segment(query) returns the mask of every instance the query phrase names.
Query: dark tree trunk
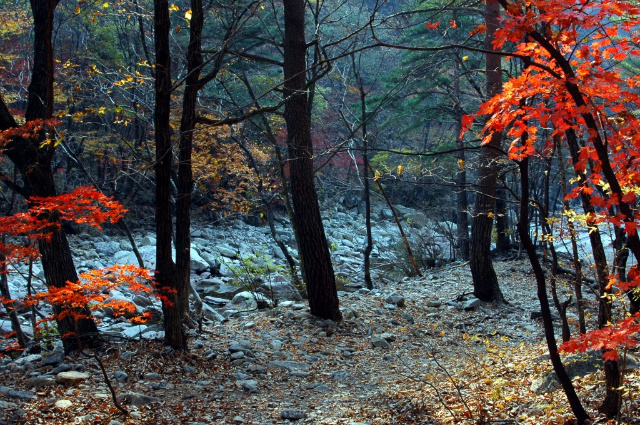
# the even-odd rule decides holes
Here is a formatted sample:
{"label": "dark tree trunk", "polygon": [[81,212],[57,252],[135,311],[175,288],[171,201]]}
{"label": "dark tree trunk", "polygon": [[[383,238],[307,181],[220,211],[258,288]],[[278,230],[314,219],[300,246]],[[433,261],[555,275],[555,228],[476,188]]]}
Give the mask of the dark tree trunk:
{"label": "dark tree trunk", "polygon": [[368,142],[367,123],[366,100],[366,94],[361,76],[356,64],[355,55],[352,55],[352,62],[354,75],[357,81],[360,96],[361,118],[362,146],[363,170],[363,196],[365,204],[366,245],[364,251],[364,279],[368,289],[373,289],[373,284],[371,274],[370,255],[373,248],[373,243],[371,223],[371,209],[370,186],[369,175]]}
{"label": "dark tree trunk", "polygon": [[[596,278],[598,285],[599,300],[598,319],[598,327],[601,328],[605,326],[609,323],[611,316],[611,303],[605,295],[606,292],[608,271],[605,250],[597,226],[593,226],[589,233],[593,257],[593,261],[596,269]],[[607,383],[605,399],[599,408],[600,412],[610,417],[617,416],[620,400],[620,391],[616,390],[620,385],[620,379],[617,362],[605,361],[605,382]],[[569,129],[566,133],[566,138],[576,174],[582,177],[582,181],[586,181],[586,175],[574,166],[578,164],[580,147],[577,136],[573,130]],[[581,190],[580,195],[584,211],[589,216],[595,217],[596,211],[592,204],[590,195]],[[617,385],[609,385],[609,383],[617,383]],[[616,363],[615,366],[610,363]]]}
{"label": "dark tree trunk", "polygon": [[[489,144],[483,147],[480,153],[477,190],[475,208],[471,226],[470,255],[470,267],[472,275],[474,288],[474,295],[481,300],[504,302],[504,298],[500,290],[497,278],[492,263],[490,251],[495,205],[496,186],[498,174],[498,160],[502,137],[500,133],[493,133]],[[491,98],[501,92],[501,60],[499,55],[486,54],[487,98]],[[492,50],[492,42],[495,37],[495,32],[498,28],[499,6],[496,0],[488,0],[485,5],[485,18],[486,26],[485,49]]]}
{"label": "dark tree trunk", "polygon": [[192,17],[190,23],[190,40],[187,51],[187,76],[185,82],[185,91],[183,97],[183,106],[180,131],[178,177],[178,195],[176,201],[176,260],[177,272],[176,281],[179,309],[184,316],[188,310],[190,279],[190,251],[191,247],[190,230],[190,211],[193,187],[192,154],[193,136],[196,123],[196,102],[201,85],[199,79],[203,62],[201,52],[201,36],[204,18],[201,0],[191,0]]}
{"label": "dark tree trunk", "polygon": [[[586,324],[584,312],[584,304],[582,292],[582,282],[583,278],[582,271],[582,265],[579,257],[576,230],[572,219],[568,220],[568,227],[571,240],[572,250],[572,256],[576,274],[574,282],[574,291],[576,298],[576,306],[578,317],[579,334],[586,334]],[[570,206],[566,196],[568,192],[567,188],[565,168],[562,150],[562,145],[560,140],[554,140],[558,153],[558,165],[560,173],[563,197],[563,207],[565,211],[570,211]]]}
{"label": "dark tree trunk", "polygon": [[154,0],[154,32],[156,57],[155,76],[155,109],[154,114],[156,153],[155,171],[156,175],[156,232],[157,236],[155,274],[157,289],[163,296],[163,319],[165,334],[165,343],[176,350],[184,350],[187,346],[182,324],[184,316],[178,292],[179,288],[176,265],[172,258],[171,178],[172,160],[170,117],[171,75],[170,69],[169,36],[170,27],[169,5],[167,0]]}
{"label": "dark tree trunk", "polygon": [[465,162],[464,142],[459,136],[462,129],[462,120],[463,112],[460,103],[461,94],[460,85],[460,73],[458,60],[454,61],[454,97],[456,105],[456,121],[455,125],[456,143],[457,150],[456,155],[458,162],[458,167],[455,178],[456,188],[456,202],[457,206],[456,219],[457,233],[456,237],[457,253],[460,259],[465,261],[469,259],[469,208],[466,184],[467,184],[467,176]]}
{"label": "dark tree trunk", "polygon": [[[32,78],[28,91],[28,103],[25,117],[27,121],[48,119],[52,117],[53,109],[53,59],[52,36],[54,11],[58,3],[58,0],[31,0],[34,23],[34,53]],[[55,148],[52,143],[47,146],[47,131],[41,131],[36,139],[15,138],[8,143],[4,152],[19,170],[24,180],[24,190],[22,194],[26,197],[35,196],[46,197],[55,196],[56,192],[51,162]],[[67,281],[76,282],[78,279],[68,241],[63,231],[54,225],[51,239],[39,241],[38,246],[41,256],[47,286],[64,287]],[[100,345],[97,327],[88,308],[74,309],[73,314],[69,315],[57,322],[60,335],[73,334],[62,339],[66,353],[83,348],[92,348]],[[17,125],[3,101],[0,110],[0,129],[6,129]],[[58,314],[65,310],[62,305],[54,305],[54,313]],[[58,222],[58,217],[54,213],[49,218],[53,224]]]}
{"label": "dark tree trunk", "polygon": [[556,375],[562,386],[573,412],[577,419],[579,424],[584,424],[590,421],[590,417],[582,405],[579,398],[576,393],[571,381],[562,363],[559,355],[555,338],[553,324],[547,294],[545,277],[532,241],[529,235],[529,188],[528,165],[529,159],[525,157],[520,164],[521,189],[520,212],[520,220],[517,227],[521,241],[527,253],[535,275],[537,286],[537,293],[541,308],[544,330],[550,358]]}
{"label": "dark tree trunk", "polygon": [[284,45],[284,95],[286,100],[284,115],[287,127],[287,144],[289,152],[291,186],[295,225],[299,234],[298,247],[304,261],[303,272],[307,286],[311,313],[316,316],[341,322],[342,317],[339,308],[335,279],[328,245],[324,231],[314,182],[313,157],[313,147],[311,139],[309,105],[306,90],[306,55],[305,28],[305,8],[303,0],[284,0],[284,24],[285,28]]}

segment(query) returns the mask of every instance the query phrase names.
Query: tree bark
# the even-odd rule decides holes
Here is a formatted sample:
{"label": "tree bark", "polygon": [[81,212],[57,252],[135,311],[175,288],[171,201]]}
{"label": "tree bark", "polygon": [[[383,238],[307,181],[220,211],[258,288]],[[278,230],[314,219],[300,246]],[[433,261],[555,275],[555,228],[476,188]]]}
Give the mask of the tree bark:
{"label": "tree bark", "polygon": [[189,308],[190,267],[191,259],[190,255],[191,245],[190,231],[191,219],[190,212],[193,187],[192,155],[193,137],[196,124],[196,104],[199,91],[202,87],[199,81],[203,61],[201,51],[201,36],[204,18],[202,0],[191,0],[192,17],[190,23],[190,40],[187,50],[187,76],[185,82],[185,91],[183,97],[183,106],[180,129],[178,179],[178,195],[176,201],[176,236],[175,245],[176,249],[177,285],[179,308],[183,315],[187,313]]}
{"label": "tree bark", "polygon": [[[498,161],[502,137],[500,133],[493,133],[489,144],[481,149],[479,161],[478,180],[475,209],[471,225],[470,256],[470,267],[472,275],[474,288],[474,294],[479,300],[504,302],[504,298],[499,287],[498,281],[492,263],[490,250],[495,206],[496,185],[498,173]],[[491,98],[501,91],[501,60],[499,55],[486,54],[487,98]],[[485,5],[485,18],[486,26],[485,49],[492,50],[492,42],[498,27],[499,5],[496,0],[488,0]]]}
{"label": "tree bark", "polygon": [[457,206],[456,219],[457,233],[456,237],[457,241],[457,253],[461,260],[465,261],[469,259],[469,220],[468,215],[469,207],[466,184],[467,184],[467,176],[465,162],[464,142],[459,136],[462,129],[462,120],[463,112],[460,104],[461,100],[460,79],[460,66],[456,57],[454,64],[454,97],[456,105],[456,121],[455,125],[456,143],[457,150],[456,155],[458,162],[458,167],[455,178],[456,190],[456,202]]}
{"label": "tree bark", "polygon": [[307,95],[306,76],[305,9],[303,0],[284,0],[284,82],[285,109],[284,114],[287,127],[287,142],[290,165],[290,173],[294,218],[299,234],[299,250],[304,260],[303,274],[307,285],[311,314],[322,318],[341,322],[342,317],[340,312],[334,273],[331,261],[330,253],[322,222],[314,180],[313,159],[313,148],[310,129],[310,107]]}
{"label": "tree bark", "polygon": [[186,337],[183,331],[183,317],[182,304],[179,297],[180,285],[177,278],[177,269],[172,257],[172,233],[171,188],[172,155],[170,117],[171,76],[170,68],[169,37],[170,25],[168,0],[154,0],[154,33],[156,58],[155,71],[155,94],[156,98],[154,116],[156,151],[156,162],[155,166],[156,180],[156,211],[155,215],[156,225],[156,269],[155,278],[158,292],[163,296],[163,319],[165,334],[165,344],[177,350],[186,350]]}

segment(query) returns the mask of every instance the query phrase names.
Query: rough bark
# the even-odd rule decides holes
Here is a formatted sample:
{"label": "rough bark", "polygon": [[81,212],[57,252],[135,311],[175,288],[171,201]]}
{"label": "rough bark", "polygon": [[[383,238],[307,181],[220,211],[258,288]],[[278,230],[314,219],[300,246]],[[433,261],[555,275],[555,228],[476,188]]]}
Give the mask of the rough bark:
{"label": "rough bark", "polygon": [[156,98],[154,116],[156,151],[156,162],[155,166],[156,180],[156,210],[155,214],[156,228],[156,270],[155,277],[157,289],[163,296],[163,321],[165,333],[164,343],[177,350],[186,350],[186,337],[183,331],[183,315],[182,306],[178,294],[179,286],[176,266],[172,258],[171,180],[172,156],[170,118],[171,75],[170,69],[169,36],[170,27],[169,12],[169,5],[167,0],[154,0],[154,33],[156,58],[155,71],[155,92]]}
{"label": "rough bark", "polygon": [[[456,190],[456,206],[457,204],[456,219],[457,233],[456,238],[457,254],[461,260],[465,261],[469,259],[469,219],[468,215],[469,207],[466,183],[467,185],[467,176],[465,162],[465,153],[463,140],[459,137],[456,138],[456,158],[458,161],[458,167],[455,178]],[[454,63],[454,97],[456,105],[456,116],[455,132],[456,136],[460,135],[462,128],[462,120],[463,112],[460,106],[461,91],[460,88],[460,66],[457,60]]]}
{"label": "rough bark", "polygon": [[371,223],[371,203],[370,190],[368,148],[369,146],[367,128],[366,95],[362,78],[355,61],[355,55],[352,55],[352,62],[355,79],[357,80],[360,97],[361,117],[362,147],[363,171],[363,198],[365,206],[366,245],[364,251],[364,277],[365,283],[368,289],[373,289],[373,284],[371,276],[371,262],[370,257],[373,247],[373,243]]}
{"label": "rough bark", "polygon": [[188,310],[190,279],[190,258],[191,240],[190,232],[191,220],[190,211],[193,188],[192,154],[193,136],[196,124],[196,104],[199,91],[201,87],[199,80],[203,61],[201,51],[201,36],[204,18],[202,0],[191,0],[192,17],[190,23],[190,40],[187,50],[187,74],[183,99],[183,106],[180,129],[178,177],[178,195],[176,201],[176,238],[175,243],[176,251],[177,283],[179,310],[185,315]]}
{"label": "rough bark", "polygon": [[313,147],[311,139],[309,105],[306,90],[306,55],[305,28],[305,8],[303,0],[284,0],[284,82],[285,109],[284,114],[287,127],[287,143],[289,156],[291,188],[295,223],[299,236],[299,249],[304,260],[303,274],[307,285],[311,313],[316,316],[337,321],[342,321],[329,248],[323,227],[314,180],[313,159]]}
{"label": "rough bark", "polygon": [[[470,258],[469,262],[473,280],[474,294],[479,300],[504,302],[504,298],[500,290],[496,274],[493,267],[490,253],[497,179],[498,175],[498,162],[499,154],[498,149],[501,145],[502,138],[500,133],[493,133],[489,144],[483,147],[480,153],[477,190],[475,208],[471,225]],[[486,54],[487,98],[491,98],[501,91],[501,60],[499,55]],[[485,5],[485,21],[486,25],[485,48],[492,51],[492,42],[498,27],[499,5],[496,0],[488,0]]]}

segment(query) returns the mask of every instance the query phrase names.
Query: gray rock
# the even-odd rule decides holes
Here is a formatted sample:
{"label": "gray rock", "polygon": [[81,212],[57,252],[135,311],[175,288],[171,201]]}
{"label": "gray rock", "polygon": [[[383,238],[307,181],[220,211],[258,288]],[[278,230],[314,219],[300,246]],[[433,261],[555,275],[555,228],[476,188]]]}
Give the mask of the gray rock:
{"label": "gray rock", "polygon": [[87,373],[75,371],[69,371],[65,372],[61,372],[56,375],[55,380],[59,383],[66,386],[74,386],[79,384],[89,379],[90,375]]}
{"label": "gray rock", "polygon": [[26,401],[35,399],[36,395],[32,392],[28,391],[21,391],[0,385],[0,395],[10,398],[15,399],[22,400],[26,400]]}
{"label": "gray rock", "polygon": [[342,312],[344,321],[345,320],[353,320],[357,318],[358,316],[357,312],[354,309],[350,308],[344,308]]}
{"label": "gray rock", "polygon": [[40,354],[30,354],[32,355],[28,355],[20,357],[13,362],[17,365],[23,366],[29,364],[33,364],[42,360],[42,355]]}
{"label": "gray rock", "polygon": [[29,388],[37,388],[56,385],[56,382],[54,378],[43,376],[36,376],[38,377],[33,377],[28,379],[25,383],[25,385]]}
{"label": "gray rock", "polygon": [[431,300],[427,302],[427,307],[429,307],[436,308],[441,306],[442,304],[442,302],[437,300]]}
{"label": "gray rock", "polygon": [[63,363],[64,359],[65,356],[63,352],[53,352],[49,353],[45,353],[42,358],[41,366],[43,367],[48,366],[56,366],[62,363]]}
{"label": "gray rock", "polygon": [[281,411],[280,415],[281,419],[296,420],[298,420],[306,418],[307,414],[301,411],[302,410],[290,409],[285,409]]}
{"label": "gray rock", "polygon": [[415,324],[415,319],[408,313],[404,313],[404,311],[401,315],[401,316],[407,323],[411,324]]}
{"label": "gray rock", "polygon": [[201,285],[203,285],[203,291],[205,295],[205,298],[212,297],[212,298],[231,299],[238,293],[242,292],[242,288],[237,286],[229,285],[223,283],[210,286],[205,286],[201,281]]}
{"label": "gray rock", "polygon": [[402,295],[395,293],[393,293],[386,298],[385,303],[394,305],[398,307],[403,307],[405,304],[405,299]]}
{"label": "gray rock", "polygon": [[117,371],[114,375],[114,379],[119,382],[125,382],[128,380],[129,376],[126,372],[122,371]]}
{"label": "gray rock", "polygon": [[482,301],[476,298],[469,299],[471,300],[466,301],[463,307],[465,311],[473,310],[482,304]]}
{"label": "gray rock", "polygon": [[389,342],[387,340],[380,336],[375,336],[371,338],[371,345],[376,348],[388,349],[390,346]]}
{"label": "gray rock", "polygon": [[341,381],[345,381],[349,379],[350,378],[350,374],[348,371],[344,370],[338,370],[340,371],[335,371],[331,373],[331,378],[332,380]]}
{"label": "gray rock", "polygon": [[221,323],[227,321],[228,319],[223,316],[216,310],[210,306],[205,303],[203,303],[202,310],[203,316],[207,319],[212,321]]}
{"label": "gray rock", "polygon": [[163,401],[159,398],[146,395],[134,392],[130,392],[121,395],[117,397],[118,402],[123,402],[132,406],[136,406],[147,405],[155,402],[159,402]]}
{"label": "gray rock", "polygon": [[120,243],[113,241],[107,242],[98,242],[94,244],[95,249],[98,254],[102,256],[103,255],[108,257],[113,256],[116,252],[120,251]]}
{"label": "gray rock", "polygon": [[310,367],[308,364],[299,362],[291,361],[272,361],[268,363],[268,368],[281,368],[286,369],[290,371],[297,370],[306,370]]}
{"label": "gray rock", "polygon": [[237,381],[237,384],[242,387],[242,389],[246,392],[253,393],[257,393],[258,391],[258,382],[255,380],[250,379],[246,380],[241,380]]}
{"label": "gray rock", "polygon": [[257,291],[274,301],[283,301],[288,300],[297,301],[301,301],[302,299],[301,295],[294,285],[287,281],[277,281],[273,281],[265,282],[261,284]]}
{"label": "gray rock", "polygon": [[204,259],[200,255],[195,249],[191,248],[190,253],[190,269],[197,272],[200,271],[204,271],[210,269],[210,264]]}

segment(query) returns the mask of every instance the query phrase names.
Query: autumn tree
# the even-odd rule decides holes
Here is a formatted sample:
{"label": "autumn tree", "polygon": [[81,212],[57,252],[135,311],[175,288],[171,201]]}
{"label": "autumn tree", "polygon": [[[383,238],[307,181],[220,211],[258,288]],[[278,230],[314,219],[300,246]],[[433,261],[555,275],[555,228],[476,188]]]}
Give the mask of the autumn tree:
{"label": "autumn tree", "polygon": [[[21,174],[24,185],[12,181],[8,176],[3,177],[3,181],[27,199],[34,196],[47,197],[56,195],[56,190],[51,162],[55,152],[56,142],[51,120],[53,116],[54,100],[54,60],[52,37],[54,14],[58,1],[35,0],[30,3],[33,16],[34,51],[32,73],[28,91],[28,100],[25,115],[26,124],[23,130],[19,129],[19,125],[2,99],[0,99],[0,130],[18,129],[10,134],[5,132],[3,152],[15,165]],[[58,225],[60,218],[56,212],[41,212],[46,215],[52,226],[52,236],[38,244],[47,285],[51,287],[64,287],[69,282],[74,282],[78,280],[69,245],[65,234]],[[86,347],[91,347],[99,344],[97,328],[88,310],[83,318],[76,323],[68,317],[58,320],[60,333],[77,332],[80,339],[65,339],[65,351],[71,351],[79,348],[77,341]],[[60,311],[60,306],[53,306]]]}
{"label": "autumn tree", "polygon": [[[475,207],[471,222],[471,232],[469,256],[469,263],[472,275],[474,288],[474,294],[479,300],[504,302],[493,266],[491,258],[491,238],[495,213],[496,187],[499,170],[500,149],[502,142],[502,136],[500,131],[493,131],[491,135],[490,142],[485,144],[480,154]],[[486,95],[489,99],[499,94],[502,89],[501,55],[486,53]],[[496,0],[487,0],[485,4],[485,50],[491,51],[499,27],[500,5]]]}
{"label": "autumn tree", "polygon": [[[489,135],[505,130],[512,141],[509,150],[510,158],[521,163],[522,181],[524,186],[527,158],[532,155],[545,155],[550,150],[536,151],[539,127],[551,128],[550,140],[556,136],[566,142],[571,152],[571,163],[578,178],[568,197],[580,197],[591,205],[585,206],[587,227],[594,228],[606,223],[624,229],[629,249],[637,262],[640,258],[640,241],[637,231],[639,216],[636,209],[638,177],[638,138],[636,129],[640,123],[636,113],[640,100],[637,90],[638,75],[629,73],[619,65],[628,58],[640,54],[636,46],[639,41],[632,31],[639,23],[640,10],[635,2],[621,1],[573,2],[513,2],[498,0],[507,15],[492,47],[499,49],[512,42],[516,47],[512,55],[524,63],[522,75],[508,80],[503,94],[495,96],[481,107],[480,113],[491,116],[485,127]],[[599,329],[568,343],[566,347],[573,350],[602,349],[604,354],[607,396],[598,410],[611,417],[618,412],[620,396],[616,346],[629,347],[636,344],[634,336],[640,329],[637,323],[638,315],[626,317],[612,315],[611,302],[618,298],[611,295],[614,283],[624,290],[634,289],[640,282],[635,271],[630,271],[628,278],[609,274],[607,285],[600,288]],[[557,373],[560,369],[550,318],[546,317],[545,326],[550,353]],[[587,423],[589,417],[574,400],[568,383],[565,388],[579,423]],[[597,258],[599,274],[607,271],[606,258]],[[544,284],[544,277],[535,266],[534,252],[529,252],[540,284]],[[544,306],[547,293],[539,289],[540,303]],[[520,236],[526,240],[524,225],[520,224]],[[491,143],[488,135],[484,143]]]}

